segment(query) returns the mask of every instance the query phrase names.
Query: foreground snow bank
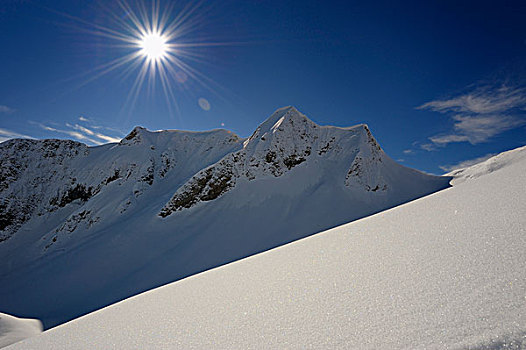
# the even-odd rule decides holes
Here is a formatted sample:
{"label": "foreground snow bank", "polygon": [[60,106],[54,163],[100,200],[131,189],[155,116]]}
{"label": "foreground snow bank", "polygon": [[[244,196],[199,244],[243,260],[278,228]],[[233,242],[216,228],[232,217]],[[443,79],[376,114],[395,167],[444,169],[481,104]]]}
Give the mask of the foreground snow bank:
{"label": "foreground snow bank", "polygon": [[440,349],[526,349],[526,175],[526,158],[521,150],[503,167],[445,190],[381,213],[145,293],[50,330],[41,335],[13,345],[12,349],[125,348],[251,348]]}
{"label": "foreground snow bank", "polygon": [[40,321],[33,319],[24,319],[1,313],[0,314],[0,347],[4,347],[8,345],[12,344],[21,340],[27,338],[34,336],[42,332],[42,325]]}

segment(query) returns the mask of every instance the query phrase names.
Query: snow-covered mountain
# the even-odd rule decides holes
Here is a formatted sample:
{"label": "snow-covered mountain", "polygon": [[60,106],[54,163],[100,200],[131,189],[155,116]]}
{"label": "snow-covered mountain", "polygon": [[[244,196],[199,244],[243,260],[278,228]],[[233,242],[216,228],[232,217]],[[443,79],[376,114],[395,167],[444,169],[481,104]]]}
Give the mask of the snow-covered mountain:
{"label": "snow-covered mountain", "polygon": [[356,349],[526,349],[526,239],[526,176],[526,146],[502,154],[483,163],[464,169],[456,174],[461,181],[448,189],[377,214],[248,258],[185,279],[145,293],[72,321],[14,345],[8,349],[133,348],[164,349],[168,348],[187,349],[307,348]]}
{"label": "snow-covered mountain", "polygon": [[[170,201],[161,211],[161,216],[166,217],[176,211],[195,206],[200,202],[213,200],[230,191],[234,190],[241,194],[235,200],[241,203],[258,201],[262,198],[274,196],[288,196],[296,200],[297,196],[308,192],[323,192],[327,200],[338,201],[344,211],[348,211],[347,202],[363,201],[363,216],[376,209],[379,203],[392,205],[429,192],[430,188],[437,189],[433,185],[444,186],[444,178],[434,178],[400,166],[387,157],[375,140],[366,125],[360,125],[349,128],[323,127],[317,125],[293,108],[289,107],[278,110],[257,129],[250,138],[243,143],[243,148],[226,156],[217,163],[199,172],[177,191]],[[374,208],[368,207],[369,202],[374,202]],[[274,182],[272,186],[266,186],[270,181]],[[263,187],[258,186],[260,182],[264,182]],[[254,198],[246,200],[249,195]]]}
{"label": "snow-covered mountain", "polygon": [[[106,225],[108,220],[117,219],[140,202],[149,203],[153,194],[158,197],[159,182],[168,183],[175,188],[188,177],[241,146],[241,139],[228,131],[220,130],[199,133],[174,131],[150,132],[143,128],[137,127],[118,144],[109,144],[98,147],[89,147],[77,142],[66,140],[10,140],[0,145],[0,241],[6,240],[19,231],[34,231],[36,227],[42,232],[51,233],[51,237],[42,236],[48,249],[57,242],[62,234],[71,234],[80,224],[88,229],[104,217]],[[143,200],[143,195],[149,198]]]}
{"label": "snow-covered mountain", "polygon": [[448,187],[450,178],[427,175],[397,164],[384,153],[365,125],[343,128],[317,125],[292,107],[277,110],[246,141],[223,129],[206,132],[165,131],[153,132],[137,127],[119,143],[93,147],[70,141],[48,140],[11,140],[1,144],[0,209],[1,242],[0,247],[0,311],[23,317],[39,318],[48,328],[138,293],[380,211]]}

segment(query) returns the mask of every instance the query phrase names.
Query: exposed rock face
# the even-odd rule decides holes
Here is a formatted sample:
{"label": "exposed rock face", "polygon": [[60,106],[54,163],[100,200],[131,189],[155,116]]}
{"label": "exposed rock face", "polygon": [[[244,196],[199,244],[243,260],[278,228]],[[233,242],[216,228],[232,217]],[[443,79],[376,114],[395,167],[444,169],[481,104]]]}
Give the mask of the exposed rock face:
{"label": "exposed rock face", "polygon": [[137,126],[126,136],[123,138],[119,144],[124,145],[131,145],[140,143],[142,138],[141,136],[146,130],[145,128],[138,126]]}
{"label": "exposed rock face", "polygon": [[5,241],[11,236],[27,221],[35,214],[41,214],[39,207],[43,202],[50,203],[48,210],[53,205],[65,205],[67,201],[78,195],[80,188],[75,189],[71,188],[69,194],[56,200],[53,204],[49,195],[49,188],[58,182],[70,182],[71,178],[69,167],[72,159],[86,157],[89,153],[89,148],[85,145],[77,142],[66,140],[10,140],[0,144],[0,241]]}
{"label": "exposed rock face", "polygon": [[362,188],[367,191],[386,191],[388,187],[387,184],[378,168],[378,164],[383,162],[382,150],[381,148],[373,137],[368,127],[363,124],[363,128],[366,136],[364,142],[365,147],[361,147],[359,152],[355,157],[345,179],[346,186],[357,186]]}

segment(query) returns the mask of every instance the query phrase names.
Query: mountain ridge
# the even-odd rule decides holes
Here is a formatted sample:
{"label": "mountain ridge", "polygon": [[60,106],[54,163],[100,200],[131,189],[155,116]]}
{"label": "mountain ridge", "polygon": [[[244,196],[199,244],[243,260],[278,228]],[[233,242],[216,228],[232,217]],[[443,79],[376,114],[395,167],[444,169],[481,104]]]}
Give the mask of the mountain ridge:
{"label": "mountain ridge", "polygon": [[[373,161],[382,161],[381,153],[383,152],[365,124],[360,124],[346,128],[340,128],[329,126],[322,127],[313,122],[295,108],[290,106],[279,109],[257,128],[253,134],[243,142],[243,148],[225,157],[216,163],[198,173],[177,191],[167,205],[163,207],[159,215],[163,217],[169,216],[175,211],[191,207],[201,201],[209,201],[217,198],[235,186],[236,179],[244,178],[251,182],[259,176],[271,176],[278,177],[298,166],[317,153],[318,157],[326,154],[329,158],[332,152],[339,153],[343,150],[342,145],[346,138],[366,138],[366,142],[370,147],[355,148],[359,156],[355,157],[346,175],[345,182],[347,186],[351,186],[351,180],[353,176],[360,178],[362,174],[368,172],[369,164],[362,164],[365,158],[369,158]],[[382,183],[369,184],[365,179],[357,180],[368,191],[383,191],[387,190],[387,185]]]}

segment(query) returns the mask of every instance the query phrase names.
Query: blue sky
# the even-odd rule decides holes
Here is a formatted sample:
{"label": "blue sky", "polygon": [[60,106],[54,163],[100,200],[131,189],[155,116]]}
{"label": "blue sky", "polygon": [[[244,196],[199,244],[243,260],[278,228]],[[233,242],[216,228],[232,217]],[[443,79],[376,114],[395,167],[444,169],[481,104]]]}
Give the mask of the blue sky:
{"label": "blue sky", "polygon": [[[205,130],[224,127],[246,137],[277,108],[292,104],[318,124],[345,126],[366,122],[386,152],[402,164],[433,173],[440,173],[461,162],[477,159],[526,144],[526,1],[406,1],[401,4],[390,1],[253,1],[229,0],[203,3],[197,7],[195,2],[160,0],[160,14],[166,13],[168,24],[180,14],[190,12],[181,26],[185,31],[177,40],[190,45],[178,58],[190,71],[175,68],[166,78],[174,93],[168,100],[158,76],[133,91],[133,86],[141,67],[127,63],[103,75],[105,65],[137,50],[122,46],[122,42],[100,34],[101,28],[127,33],[119,23],[130,23],[130,15],[116,1],[46,0],[2,0],[0,6],[0,140],[16,137],[52,138],[73,138],[92,145],[121,138],[137,124],[152,129],[176,129]],[[128,0],[132,12],[139,13],[140,2]],[[143,1],[149,9],[153,1]],[[172,11],[164,11],[173,4]]]}

